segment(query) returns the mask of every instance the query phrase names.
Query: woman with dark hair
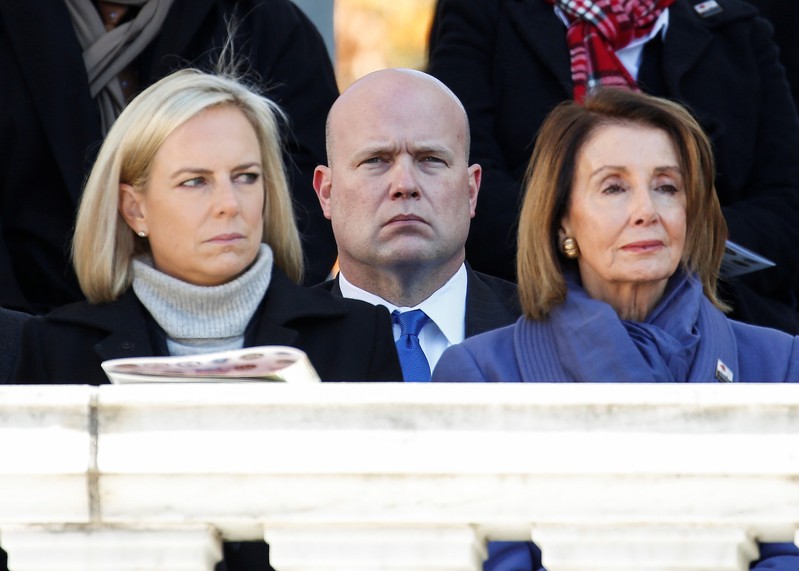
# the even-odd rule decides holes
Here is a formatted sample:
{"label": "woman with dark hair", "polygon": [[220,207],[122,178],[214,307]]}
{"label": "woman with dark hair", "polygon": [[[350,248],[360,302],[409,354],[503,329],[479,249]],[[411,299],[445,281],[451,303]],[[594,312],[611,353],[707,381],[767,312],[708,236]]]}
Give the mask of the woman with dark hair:
{"label": "woman with dark hair", "polygon": [[714,187],[714,165],[710,143],[698,124],[685,109],[669,101],[622,89],[602,88],[587,96],[582,105],[569,101],[557,107],[542,125],[528,171],[528,181],[520,218],[517,265],[523,317],[515,325],[473,338],[447,351],[435,371],[438,380],[509,381],[799,381],[799,337],[730,320],[723,313],[727,308],[716,292],[716,280],[724,249],[726,228]]}
{"label": "woman with dark hair", "polygon": [[[586,96],[582,105],[569,101],[557,107],[544,122],[531,159],[519,227],[517,267],[523,316],[512,326],[478,335],[446,350],[433,372],[433,381],[488,382],[768,382],[799,381],[799,338],[779,331],[733,321],[723,315],[727,308],[716,292],[716,279],[724,249],[726,228],[714,187],[714,164],[710,143],[697,122],[680,105],[625,89],[601,88]],[[528,543],[496,543],[487,570],[538,569],[540,565]],[[795,570],[799,564],[799,552],[794,544],[762,544],[760,560],[752,569]]]}

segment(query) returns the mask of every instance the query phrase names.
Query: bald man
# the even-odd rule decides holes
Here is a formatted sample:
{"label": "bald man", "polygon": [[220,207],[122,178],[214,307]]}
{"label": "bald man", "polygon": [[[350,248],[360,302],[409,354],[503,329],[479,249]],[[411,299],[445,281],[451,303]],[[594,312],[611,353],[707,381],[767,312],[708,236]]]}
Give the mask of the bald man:
{"label": "bald man", "polygon": [[427,380],[443,350],[471,335],[513,323],[519,314],[515,284],[472,271],[465,262],[465,243],[478,198],[482,171],[478,164],[469,164],[469,124],[464,108],[455,95],[440,81],[424,73],[407,69],[385,69],[366,75],[342,93],[331,108],[326,124],[327,166],[317,166],[313,183],[325,216],[330,219],[337,244],[340,272],[336,280],[321,285],[337,294],[386,306],[394,317],[395,340],[400,340],[406,329],[399,315],[418,310],[424,312],[417,335],[429,371],[409,380]]}

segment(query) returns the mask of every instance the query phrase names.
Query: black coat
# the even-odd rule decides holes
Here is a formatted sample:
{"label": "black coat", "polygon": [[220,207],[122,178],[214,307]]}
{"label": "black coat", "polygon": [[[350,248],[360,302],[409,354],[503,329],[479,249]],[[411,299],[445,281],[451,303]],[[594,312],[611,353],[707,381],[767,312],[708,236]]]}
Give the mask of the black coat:
{"label": "black coat", "polygon": [[[341,299],[319,290],[306,288],[292,283],[278,268],[273,268],[269,289],[245,332],[245,346],[288,345],[305,351],[322,379],[326,381],[394,381],[403,379],[391,332],[391,321],[387,311],[362,302]],[[162,356],[167,354],[165,337],[131,289],[115,301],[97,305],[81,302],[60,308],[46,316],[30,320],[23,331],[22,346],[14,382],[24,384],[104,384],[109,382],[100,366],[103,360],[127,357]]]}
{"label": "black coat", "polygon": [[[713,141],[717,160],[717,191],[729,227],[731,239],[777,262],[777,268],[752,273],[746,283],[761,294],[793,304],[799,276],[799,222],[799,121],[768,24],[751,5],[739,0],[717,0],[723,12],[707,18],[699,17],[690,0],[678,0],[670,7],[670,19],[665,41],[654,40],[645,46],[639,81],[644,91],[687,104]],[[537,130],[554,105],[572,98],[570,59],[565,36],[566,29],[546,0],[440,0],[430,40],[430,72],[450,86],[466,106],[472,129],[472,160],[484,167],[480,196],[467,247],[467,258],[477,270],[512,279],[515,250],[515,227],[521,199],[521,180],[530,158]]]}
{"label": "black coat", "polygon": [[[512,324],[521,314],[516,285],[503,279],[476,272],[467,264],[467,285],[465,321],[465,336],[468,337]],[[332,292],[336,296],[342,296],[338,278],[323,283],[316,287]]]}
{"label": "black coat", "polygon": [[[0,5],[0,187],[0,306],[42,312],[83,298],[69,262],[69,243],[84,179],[102,140],[98,107],[91,98],[80,48],[64,0],[1,0]],[[330,224],[323,216],[312,186],[312,170],[325,159],[324,128],[327,113],[338,92],[331,63],[318,30],[290,0],[174,0],[160,33],[134,62],[143,89],[176,69],[190,65],[210,71],[227,36],[227,22],[236,15],[235,50],[268,89],[265,93],[283,107],[290,118],[292,131],[287,138],[290,181],[308,264],[308,284],[323,280],[335,261],[335,244]]]}
{"label": "black coat", "polygon": [[4,383],[10,380],[20,348],[21,334],[24,322],[31,317],[28,314],[0,308],[0,383]]}

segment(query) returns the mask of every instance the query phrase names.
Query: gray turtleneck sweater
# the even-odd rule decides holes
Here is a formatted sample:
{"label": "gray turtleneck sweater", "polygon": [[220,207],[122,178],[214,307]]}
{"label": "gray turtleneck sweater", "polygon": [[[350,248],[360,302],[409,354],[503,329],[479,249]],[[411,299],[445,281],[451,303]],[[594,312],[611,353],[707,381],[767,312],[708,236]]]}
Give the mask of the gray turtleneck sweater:
{"label": "gray turtleneck sweater", "polygon": [[274,255],[268,245],[262,243],[254,264],[241,275],[230,282],[217,286],[197,286],[169,276],[155,269],[151,256],[141,256],[133,260],[133,290],[141,302],[167,335],[167,345],[170,355],[181,356],[243,348],[245,329],[263,298],[270,283]]}

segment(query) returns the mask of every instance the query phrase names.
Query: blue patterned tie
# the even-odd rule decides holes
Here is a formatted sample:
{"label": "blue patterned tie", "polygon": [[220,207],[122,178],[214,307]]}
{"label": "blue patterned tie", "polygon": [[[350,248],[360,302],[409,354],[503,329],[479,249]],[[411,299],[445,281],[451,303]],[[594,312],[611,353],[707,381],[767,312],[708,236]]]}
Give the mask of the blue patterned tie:
{"label": "blue patterned tie", "polygon": [[392,314],[393,323],[399,323],[401,334],[396,344],[404,380],[408,382],[426,382],[431,380],[431,374],[429,364],[419,342],[418,335],[422,328],[430,319],[422,310],[414,310],[401,313],[395,310]]}

